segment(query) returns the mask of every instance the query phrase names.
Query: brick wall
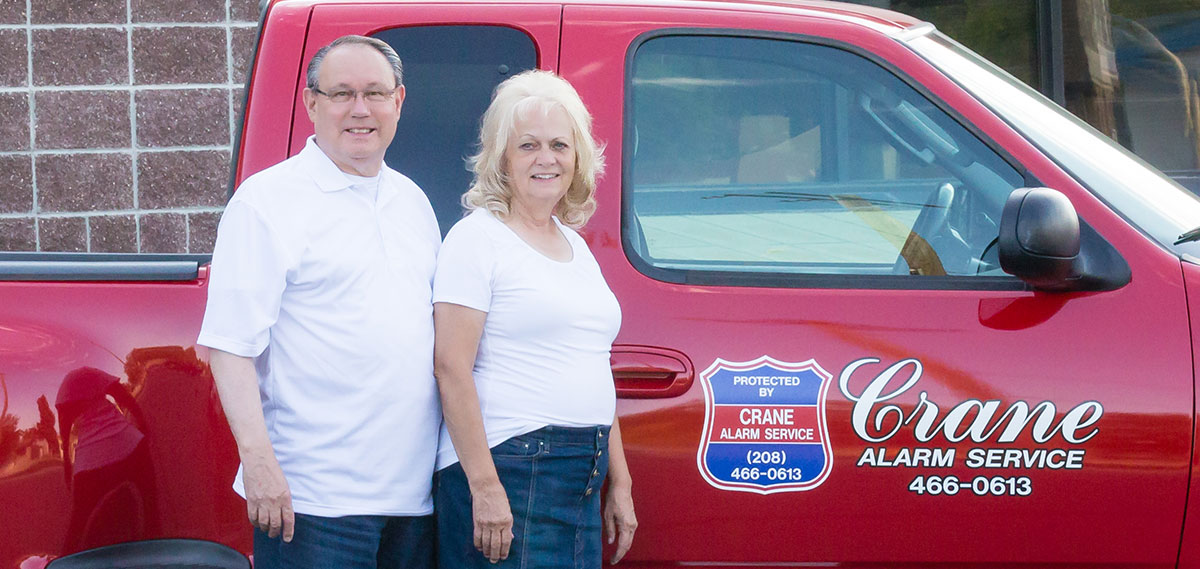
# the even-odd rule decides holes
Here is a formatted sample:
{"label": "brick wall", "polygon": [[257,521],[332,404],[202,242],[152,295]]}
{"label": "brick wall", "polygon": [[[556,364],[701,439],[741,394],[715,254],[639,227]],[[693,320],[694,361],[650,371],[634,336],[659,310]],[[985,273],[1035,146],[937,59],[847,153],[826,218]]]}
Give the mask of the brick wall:
{"label": "brick wall", "polygon": [[0,251],[50,251],[211,253],[220,212],[225,201],[233,134],[258,21],[258,0],[0,0]]}

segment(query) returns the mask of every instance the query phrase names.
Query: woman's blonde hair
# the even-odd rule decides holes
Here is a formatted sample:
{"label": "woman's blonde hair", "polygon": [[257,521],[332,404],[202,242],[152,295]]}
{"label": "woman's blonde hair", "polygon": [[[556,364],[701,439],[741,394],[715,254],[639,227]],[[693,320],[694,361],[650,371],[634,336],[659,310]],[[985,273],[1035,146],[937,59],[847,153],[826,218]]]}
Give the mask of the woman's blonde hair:
{"label": "woman's blonde hair", "polygon": [[507,79],[496,88],[492,101],[482,118],[478,144],[479,152],[467,160],[475,175],[471,187],[461,198],[463,206],[470,210],[485,208],[502,218],[510,213],[512,194],[504,154],[518,117],[534,111],[547,113],[554,107],[562,108],[567,114],[573,128],[575,155],[574,176],[566,194],[556,206],[554,212],[562,223],[576,229],[582,227],[597,208],[594,196],[597,177],[604,173],[603,147],[592,138],[592,118],[576,91],[567,81],[550,72],[539,70],[529,70]]}

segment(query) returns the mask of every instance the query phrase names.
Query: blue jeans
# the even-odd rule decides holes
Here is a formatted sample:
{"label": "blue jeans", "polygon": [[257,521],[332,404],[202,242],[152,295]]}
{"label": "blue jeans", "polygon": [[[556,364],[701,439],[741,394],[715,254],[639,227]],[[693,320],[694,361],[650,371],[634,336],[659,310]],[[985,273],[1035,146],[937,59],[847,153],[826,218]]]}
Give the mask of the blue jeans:
{"label": "blue jeans", "polygon": [[254,569],[328,568],[369,569],[434,569],[434,516],[408,517],[376,516],[321,517],[296,513],[295,518],[295,529],[292,541],[285,544],[280,537],[272,538],[260,530],[254,529]]}
{"label": "blue jeans", "polygon": [[472,507],[469,487],[461,465],[457,463],[435,474],[435,503],[438,539],[438,566],[444,569],[495,568],[597,569],[601,567],[602,545],[600,499],[601,489],[608,470],[608,427],[569,428],[552,426],[507,440],[491,449],[493,460],[512,509],[514,537],[508,558],[494,566],[474,547]]}

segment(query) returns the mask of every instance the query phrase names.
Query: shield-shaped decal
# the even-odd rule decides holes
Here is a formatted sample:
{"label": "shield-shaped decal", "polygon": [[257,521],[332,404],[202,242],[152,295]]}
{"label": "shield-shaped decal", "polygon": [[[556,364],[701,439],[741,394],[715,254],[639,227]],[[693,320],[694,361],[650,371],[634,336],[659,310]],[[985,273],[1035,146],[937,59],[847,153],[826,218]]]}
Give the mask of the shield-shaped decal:
{"label": "shield-shaped decal", "polygon": [[701,374],[706,406],[704,430],[697,457],[699,470],[707,482],[719,489],[769,494],[778,492],[810,490],[820,485],[832,469],[832,455],[826,422],[826,397],[832,376],[811,359],[800,363],[781,362],[765,355],[751,362],[727,362],[719,358]]}

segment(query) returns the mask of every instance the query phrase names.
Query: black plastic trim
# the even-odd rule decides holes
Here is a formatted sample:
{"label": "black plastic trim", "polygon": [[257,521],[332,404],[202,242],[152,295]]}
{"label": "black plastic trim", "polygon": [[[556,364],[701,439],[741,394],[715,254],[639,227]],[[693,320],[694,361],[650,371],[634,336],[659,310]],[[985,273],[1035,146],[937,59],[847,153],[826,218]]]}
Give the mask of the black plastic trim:
{"label": "black plastic trim", "polygon": [[646,276],[665,282],[690,285],[786,288],[853,289],[876,290],[977,290],[1000,291],[1027,291],[1033,288],[1014,276],[941,276],[869,275],[848,275],[748,272],[666,269],[651,265],[637,256],[629,258],[633,265]]}
{"label": "black plastic trim", "polygon": [[[1016,171],[1025,181],[1027,186],[1042,186],[1036,176],[1004,148],[996,143],[962,115],[894,65],[871,52],[848,43],[824,37],[782,32],[740,29],[679,27],[656,29],[637,36],[626,51],[625,66],[622,137],[621,208],[621,242],[626,259],[641,273],[656,280],[672,283],[700,285],[791,288],[902,290],[1033,290],[1027,284],[1015,277],[868,275],[844,275],[777,273],[761,273],[668,269],[655,266],[637,254],[637,246],[631,240],[638,231],[630,227],[634,220],[629,188],[633,187],[630,177],[634,134],[629,125],[633,123],[632,79],[634,58],[642,45],[653,39],[672,36],[707,36],[778,40],[814,44],[842,50],[859,56],[881,67],[926,98],[929,102],[957,122]],[[899,47],[912,51],[900,42]]]}
{"label": "black plastic trim", "polygon": [[92,253],[18,252],[0,252],[0,281],[194,281],[198,278],[200,266],[211,262],[211,255],[199,254],[126,254]]}
{"label": "black plastic trim", "polygon": [[1073,290],[1095,291],[1096,292],[1120,289],[1132,281],[1132,272],[1130,266],[1112,244],[1081,218],[1080,222],[1081,244],[1081,252],[1075,263],[1075,273],[1081,275],[1073,286]]}
{"label": "black plastic trim", "polygon": [[47,569],[123,569],[146,568],[251,569],[251,563],[247,557],[228,546],[215,542],[191,539],[160,539],[116,544],[80,552],[53,560],[47,565]]}

